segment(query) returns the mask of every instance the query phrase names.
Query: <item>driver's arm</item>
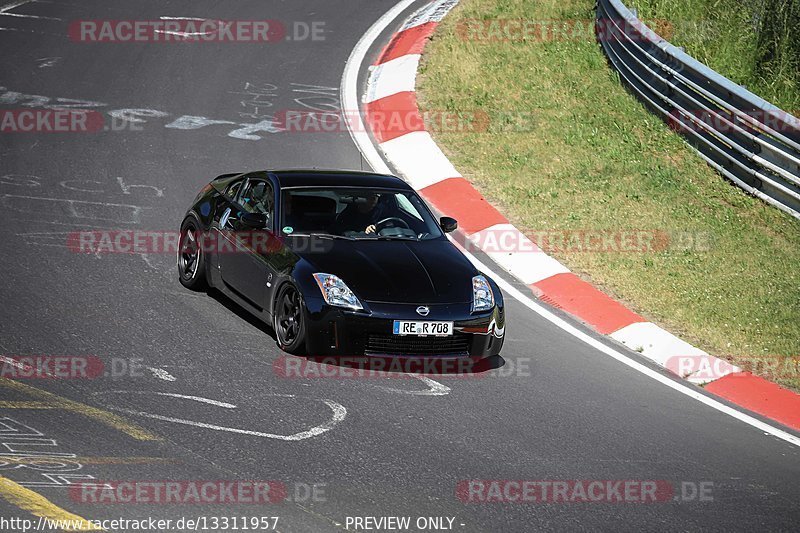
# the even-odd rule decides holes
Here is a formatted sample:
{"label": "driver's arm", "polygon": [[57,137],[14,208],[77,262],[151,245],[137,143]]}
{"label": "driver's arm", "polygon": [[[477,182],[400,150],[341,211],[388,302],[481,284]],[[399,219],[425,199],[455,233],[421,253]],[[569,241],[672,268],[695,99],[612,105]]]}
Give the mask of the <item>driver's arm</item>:
{"label": "driver's arm", "polygon": [[372,234],[377,233],[377,222],[381,220],[385,216],[384,210],[380,204],[378,204],[371,210],[370,217],[374,222],[368,225],[363,231],[367,234]]}

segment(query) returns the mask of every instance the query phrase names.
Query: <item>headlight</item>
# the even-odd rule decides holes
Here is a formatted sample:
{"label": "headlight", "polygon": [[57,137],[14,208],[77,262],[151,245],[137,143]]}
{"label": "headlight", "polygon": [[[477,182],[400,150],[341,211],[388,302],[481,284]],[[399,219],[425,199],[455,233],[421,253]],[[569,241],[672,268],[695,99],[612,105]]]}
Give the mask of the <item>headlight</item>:
{"label": "headlight", "polygon": [[360,310],[364,308],[361,303],[355,295],[343,281],[334,275],[323,273],[315,273],[313,275],[319,287],[326,302],[330,305],[356,310]]}
{"label": "headlight", "polygon": [[473,297],[472,312],[488,310],[494,307],[494,296],[490,285],[487,279],[483,275],[479,275],[472,278],[473,292]]}

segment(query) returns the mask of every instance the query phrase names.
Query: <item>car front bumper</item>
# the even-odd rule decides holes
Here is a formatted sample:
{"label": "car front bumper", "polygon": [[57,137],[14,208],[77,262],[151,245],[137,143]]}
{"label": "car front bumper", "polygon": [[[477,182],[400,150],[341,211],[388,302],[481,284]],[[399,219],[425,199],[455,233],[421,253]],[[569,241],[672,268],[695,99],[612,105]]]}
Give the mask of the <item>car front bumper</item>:
{"label": "car front bumper", "polygon": [[[429,305],[430,313],[422,318],[416,311],[418,304],[405,304],[366,302],[369,311],[352,311],[330,306],[321,298],[306,298],[306,306],[308,311],[307,348],[309,356],[375,356],[437,358],[483,358],[499,354],[504,339],[505,321],[503,306],[496,306],[491,310],[481,313],[469,313],[469,304]],[[395,320],[432,321],[453,321],[454,331],[452,336],[408,336],[393,335],[393,324]]]}

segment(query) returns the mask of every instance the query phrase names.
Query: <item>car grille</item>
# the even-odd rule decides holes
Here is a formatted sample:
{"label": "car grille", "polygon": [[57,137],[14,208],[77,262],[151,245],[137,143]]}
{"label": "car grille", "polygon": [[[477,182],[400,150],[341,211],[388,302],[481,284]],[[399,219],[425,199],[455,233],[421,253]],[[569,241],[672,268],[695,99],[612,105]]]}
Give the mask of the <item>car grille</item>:
{"label": "car grille", "polygon": [[366,355],[389,355],[422,356],[463,355],[467,355],[470,350],[470,336],[456,331],[453,336],[433,337],[400,336],[389,334],[368,334],[365,350]]}

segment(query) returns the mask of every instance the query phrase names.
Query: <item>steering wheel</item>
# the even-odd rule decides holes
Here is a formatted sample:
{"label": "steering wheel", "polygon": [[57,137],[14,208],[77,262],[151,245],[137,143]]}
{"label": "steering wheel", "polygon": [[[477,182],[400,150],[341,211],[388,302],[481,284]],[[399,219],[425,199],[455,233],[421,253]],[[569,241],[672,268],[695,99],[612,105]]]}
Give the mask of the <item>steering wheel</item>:
{"label": "steering wheel", "polygon": [[411,229],[407,222],[400,218],[396,217],[388,217],[384,219],[379,221],[375,225],[375,232],[377,233],[383,229],[389,222],[393,222],[398,223],[407,229]]}

